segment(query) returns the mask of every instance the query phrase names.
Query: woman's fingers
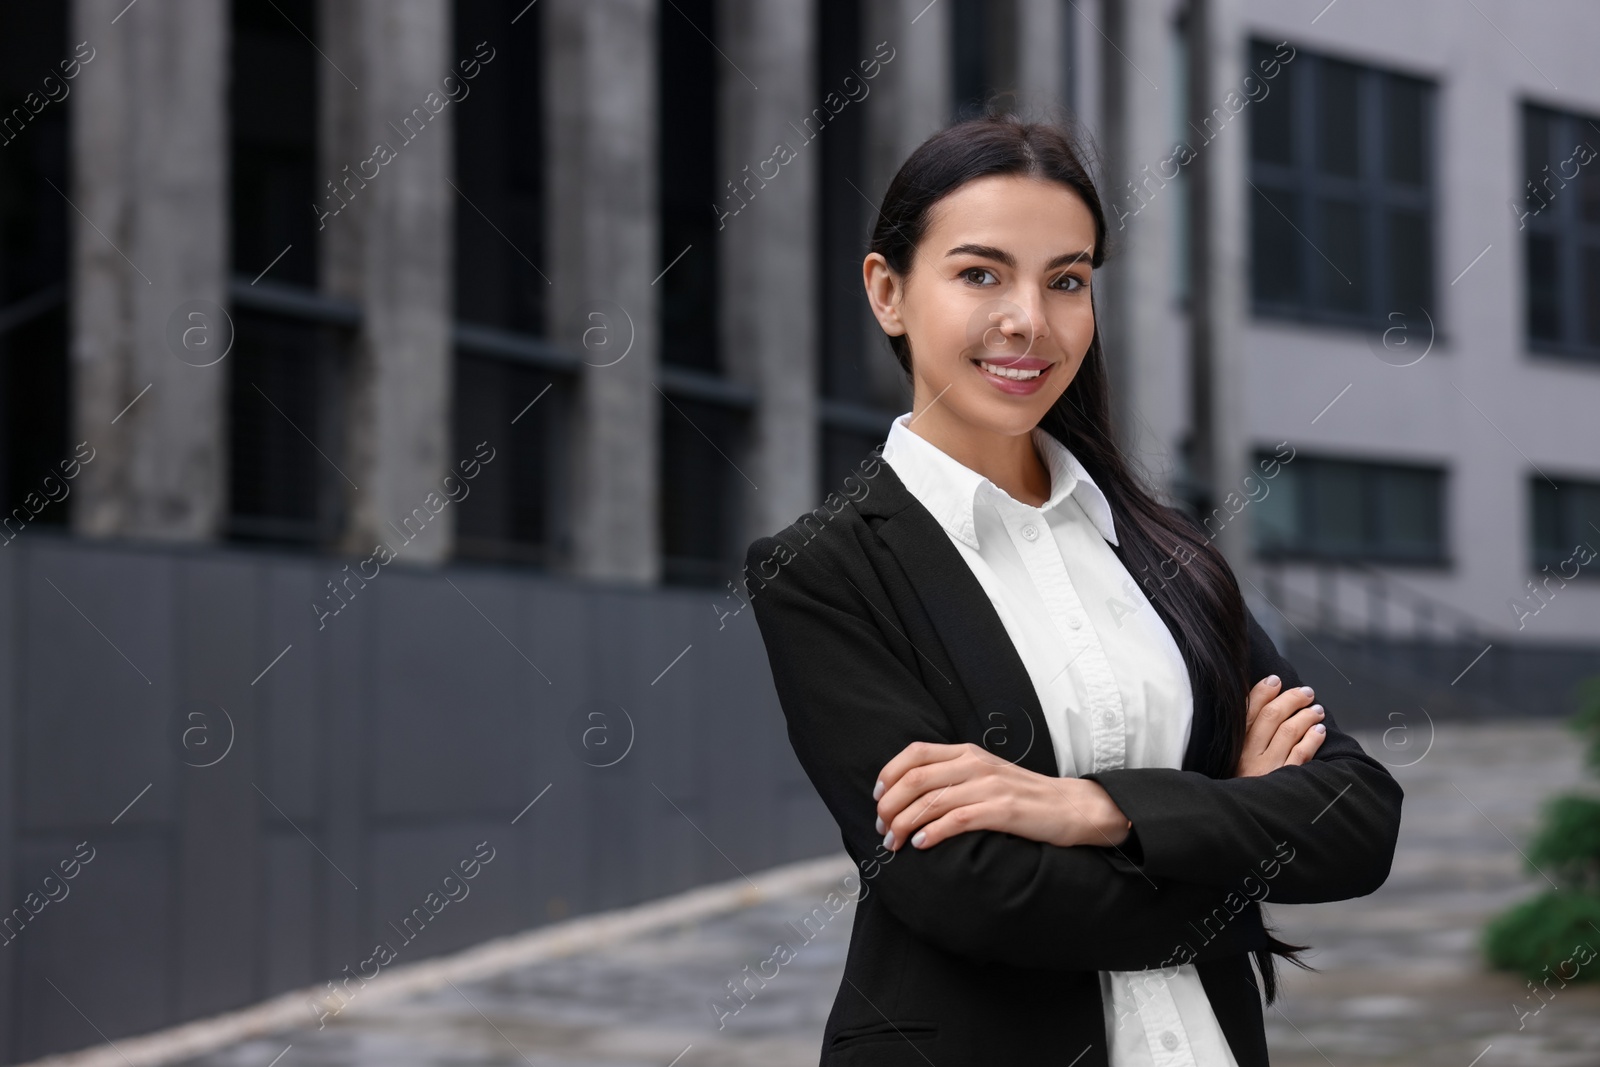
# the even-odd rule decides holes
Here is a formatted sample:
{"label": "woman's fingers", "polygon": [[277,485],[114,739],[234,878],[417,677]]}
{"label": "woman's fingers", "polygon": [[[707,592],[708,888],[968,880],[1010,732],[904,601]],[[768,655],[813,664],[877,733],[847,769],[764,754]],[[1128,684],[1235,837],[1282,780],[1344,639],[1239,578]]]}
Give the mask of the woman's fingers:
{"label": "woman's fingers", "polygon": [[963,780],[936,788],[918,797],[891,819],[879,818],[885,833],[885,847],[895,851],[909,843],[916,847],[928,847],[948,837],[970,830],[999,827],[999,805],[992,799],[985,799],[985,792],[972,780]]}
{"label": "woman's fingers", "polygon": [[908,745],[885,765],[881,771],[873,792],[873,800],[880,800],[910,769],[927,764],[950,760],[962,754],[968,746],[964,744],[947,744],[917,741]]}
{"label": "woman's fingers", "polygon": [[1312,759],[1326,736],[1326,728],[1319,720],[1309,728],[1298,742],[1292,747],[1284,765],[1302,765]]}
{"label": "woman's fingers", "polygon": [[1320,704],[1312,704],[1290,715],[1277,729],[1268,748],[1269,754],[1274,756],[1280,765],[1288,761],[1289,755],[1294,749],[1324,718],[1324,713]]}
{"label": "woman's fingers", "polygon": [[1266,704],[1257,719],[1256,727],[1259,735],[1265,740],[1273,738],[1286,720],[1309,705],[1314,701],[1314,691],[1308,686],[1299,686],[1284,691]]}
{"label": "woman's fingers", "polygon": [[1247,695],[1247,731],[1254,722],[1262,708],[1277,695],[1282,680],[1276,675],[1270,675],[1257,682]]}
{"label": "woman's fingers", "polygon": [[1246,735],[1236,775],[1241,777],[1265,774],[1284,764],[1295,745],[1300,741],[1312,724],[1320,719],[1320,706],[1306,718],[1314,697],[1311,687],[1299,686],[1278,692],[1282,680],[1270,675],[1252,688],[1248,698]]}
{"label": "woman's fingers", "polygon": [[[925,795],[938,793],[957,783],[969,780],[985,771],[992,759],[983,759],[982,750],[971,744],[949,745],[915,741],[887,764],[879,780],[885,788],[876,792],[878,822],[887,834],[906,809],[921,807]],[[903,840],[909,831],[903,827],[895,836],[896,841]]]}
{"label": "woman's fingers", "polygon": [[[920,849],[930,848],[942,841],[972,830],[995,829],[999,824],[999,814],[997,806],[992,803],[976,803],[957,806],[922,824],[919,828],[908,831],[909,835],[908,842],[912,847]],[[901,834],[896,832],[895,847],[901,844]]]}

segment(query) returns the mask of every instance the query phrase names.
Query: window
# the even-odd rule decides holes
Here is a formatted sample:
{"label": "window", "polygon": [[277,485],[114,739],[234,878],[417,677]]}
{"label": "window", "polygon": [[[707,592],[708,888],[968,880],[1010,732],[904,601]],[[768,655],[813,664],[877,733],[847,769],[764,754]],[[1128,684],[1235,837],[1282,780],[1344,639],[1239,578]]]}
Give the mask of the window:
{"label": "window", "polygon": [[[665,582],[719,585],[738,571],[743,544],[738,544],[748,483],[739,466],[756,400],[753,390],[724,376],[718,285],[718,229],[753,222],[748,218],[718,216],[743,201],[731,176],[721,175],[718,150],[719,72],[725,62],[714,43],[719,37],[714,0],[678,0],[660,10],[658,22],[659,263],[661,362],[660,531]],[[742,174],[736,178],[748,184],[753,178]]]}
{"label": "window", "polygon": [[953,113],[954,119],[963,119],[982,114],[987,97],[993,91],[1014,91],[1016,83],[1018,27],[1017,0],[954,0],[951,13],[951,42]]}
{"label": "window", "polygon": [[[867,251],[876,212],[865,167],[868,110],[877,106],[873,94],[837,114],[817,143],[820,154],[816,279],[820,306],[818,363],[821,418],[818,499],[838,490],[844,479],[885,436],[891,420],[903,409],[894,407],[894,398],[881,396],[883,382],[901,374],[865,299],[860,268]],[[874,55],[863,30],[863,0],[839,0],[818,5],[817,83],[822,91],[837,90],[849,76],[861,82],[860,62]]]}
{"label": "window", "polygon": [[[60,462],[70,459],[67,297],[68,206],[62,194],[68,192],[68,107],[62,94],[72,88],[59,63],[73,62],[74,50],[67,37],[69,5],[9,5],[0,10],[0,514],[39,512],[33,523],[65,524],[73,497],[39,508],[26,508],[23,500],[50,492],[41,482],[47,475],[61,476]],[[40,104],[47,90],[59,96]]]}
{"label": "window", "polygon": [[[1170,179],[1171,189],[1172,276],[1174,298],[1182,309],[1188,310],[1191,293],[1190,279],[1192,247],[1191,242],[1191,190],[1187,170],[1177,165],[1174,158],[1174,176]],[[1174,146],[1186,143],[1192,135],[1188,123],[1191,34],[1195,31],[1188,8],[1183,8],[1174,19],[1169,39],[1169,76],[1173,85],[1170,116],[1171,142]]]}
{"label": "window", "polygon": [[496,457],[469,486],[456,519],[455,554],[459,557],[522,563],[558,570],[570,559],[565,457],[571,395],[580,361],[547,341],[546,302],[551,286],[545,253],[542,55],[543,9],[524,0],[456,0],[452,62],[473,56],[479,42],[490,41],[495,60],[481,67],[455,115],[454,166],[454,281],[452,469],[486,443]]}
{"label": "window", "polygon": [[1595,122],[1582,117],[1529,104],[1523,107],[1523,163],[1525,186],[1512,208],[1524,237],[1524,266],[1526,285],[1526,336],[1534,350],[1592,359],[1600,358],[1600,160],[1596,159],[1600,133]]}
{"label": "window", "polygon": [[[1367,328],[1387,326],[1393,313],[1416,316],[1433,305],[1432,85],[1416,78],[1297,50],[1272,84],[1272,92],[1249,104],[1250,142],[1252,301],[1255,314]],[[1274,58],[1278,45],[1252,41],[1251,67]]]}
{"label": "window", "polygon": [[[233,281],[229,289],[234,346],[223,365],[228,376],[229,496],[227,535],[235,539],[325,545],[335,542],[342,524],[345,478],[327,457],[339,458],[345,343],[360,314],[354,307],[318,294],[318,225],[313,205],[338,195],[318,187],[316,137],[319,121],[317,53],[305,34],[315,36],[317,24],[312,0],[233,0],[229,110]],[[328,218],[328,227],[350,221]]]}
{"label": "window", "polygon": [[1532,569],[1538,570],[1548,566],[1554,571],[1570,576],[1574,567],[1588,557],[1587,574],[1600,573],[1600,498],[1600,483],[1568,479],[1550,480],[1535,474],[1530,481],[1532,496]]}
{"label": "window", "polygon": [[[718,64],[722,62],[712,42],[717,38],[713,0],[687,0],[662,9],[659,15],[658,77],[660,176],[660,276],[662,327],[661,362],[716,373],[720,370],[717,300],[717,204],[729,211],[744,201],[718,180]],[[735,224],[736,215],[724,224]]]}
{"label": "window", "polygon": [[[1267,557],[1304,557],[1330,559],[1361,559],[1381,562],[1439,564],[1446,562],[1443,518],[1445,471],[1433,467],[1301,456],[1280,465],[1276,478],[1263,482],[1269,492],[1256,503],[1254,530],[1258,554]],[[1264,452],[1258,457],[1264,464],[1274,458]]]}

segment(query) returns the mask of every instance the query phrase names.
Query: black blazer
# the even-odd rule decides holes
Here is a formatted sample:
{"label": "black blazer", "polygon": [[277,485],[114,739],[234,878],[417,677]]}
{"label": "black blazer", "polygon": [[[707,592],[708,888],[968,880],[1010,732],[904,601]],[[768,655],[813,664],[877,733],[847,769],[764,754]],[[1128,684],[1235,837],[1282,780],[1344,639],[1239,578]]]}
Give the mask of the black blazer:
{"label": "black blazer", "polygon": [[[882,850],[872,793],[879,769],[912,741],[974,742],[1041,774],[1058,775],[1049,732],[1029,676],[989,598],[938,522],[881,460],[870,459],[849,502],[836,495],[774,536],[759,537],[748,547],[745,578],[796,757],[840,827],[845,848],[861,870],[846,969],[823,1034],[821,1066],[1108,1065],[1106,1031],[1097,972],[1194,964],[1239,1067],[1267,1067],[1263,1011],[1249,952],[1269,947],[1258,900],[1302,903],[1345,899],[1373,893],[1388,877],[1400,820],[1403,791],[1386,769],[1325,715],[1326,737],[1313,761],[1258,777],[1235,778],[1203,768],[1217,710],[1198,698],[1183,768],[1138,768],[1086,774],[1108,791],[1135,827],[1122,848],[1047,845],[989,829],[965,832],[927,849]],[[1300,680],[1251,616],[1249,680],[1277,673],[1289,688]]]}

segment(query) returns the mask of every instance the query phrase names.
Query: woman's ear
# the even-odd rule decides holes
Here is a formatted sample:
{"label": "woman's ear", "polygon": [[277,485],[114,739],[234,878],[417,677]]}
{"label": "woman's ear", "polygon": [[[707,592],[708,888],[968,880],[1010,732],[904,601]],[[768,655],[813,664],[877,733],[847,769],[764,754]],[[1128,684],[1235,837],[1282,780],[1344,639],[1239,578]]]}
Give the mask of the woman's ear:
{"label": "woman's ear", "polygon": [[904,292],[903,280],[891,269],[882,253],[873,252],[868,254],[863,262],[863,279],[866,292],[873,314],[886,334],[893,336],[903,335],[907,330],[900,316],[900,302]]}

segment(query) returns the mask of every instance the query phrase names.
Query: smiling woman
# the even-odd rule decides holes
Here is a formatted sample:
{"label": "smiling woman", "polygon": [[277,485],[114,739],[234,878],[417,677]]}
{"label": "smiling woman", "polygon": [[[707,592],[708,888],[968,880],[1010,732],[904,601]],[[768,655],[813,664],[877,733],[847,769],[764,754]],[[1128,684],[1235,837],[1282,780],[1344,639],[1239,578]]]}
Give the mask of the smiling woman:
{"label": "smiling woman", "polygon": [[[1106,257],[1106,215],[1072,136],[1057,127],[992,116],[954,124],[918,147],[888,186],[861,271],[868,301],[913,389],[912,410],[891,423],[874,492],[847,505],[818,533],[800,521],[749,546],[747,561],[790,557],[753,602],[793,747],[858,863],[893,852],[858,909],[843,982],[824,1031],[823,1064],[1072,1062],[1080,1067],[1266,1066],[1262,997],[1275,998],[1274,955],[1305,965],[1264,927],[1255,874],[1271,867],[1273,900],[1300,903],[1367,895],[1386,880],[1397,836],[1402,792],[1385,768],[1335,725],[1244,606],[1234,574],[1197,521],[1160,502],[1118,450],[1093,296],[1094,272]],[[1156,590],[1144,590],[1133,577],[1181,555],[1186,563]]]}

